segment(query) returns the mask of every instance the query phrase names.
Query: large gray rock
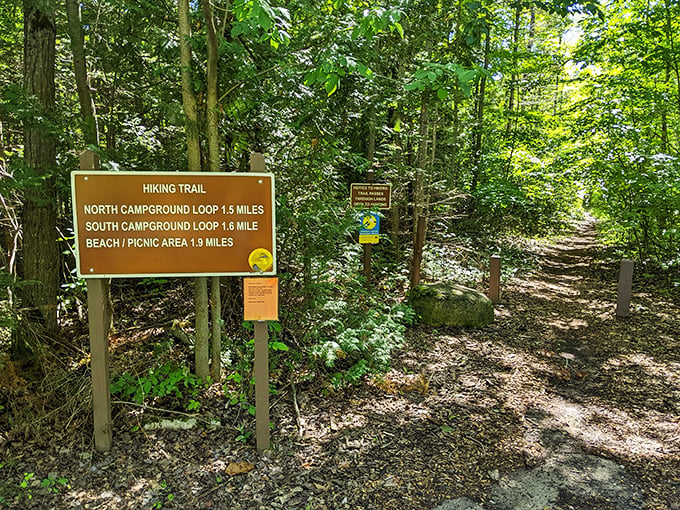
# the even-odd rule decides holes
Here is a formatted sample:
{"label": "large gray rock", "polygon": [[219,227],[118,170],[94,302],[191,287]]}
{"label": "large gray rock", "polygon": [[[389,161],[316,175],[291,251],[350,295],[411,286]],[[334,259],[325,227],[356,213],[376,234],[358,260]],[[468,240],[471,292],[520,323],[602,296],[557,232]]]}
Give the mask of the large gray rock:
{"label": "large gray rock", "polygon": [[448,283],[420,284],[409,292],[409,302],[423,323],[434,326],[451,326],[475,328],[484,326],[492,322],[494,318],[494,309],[492,301],[485,295],[475,290],[460,285]]}

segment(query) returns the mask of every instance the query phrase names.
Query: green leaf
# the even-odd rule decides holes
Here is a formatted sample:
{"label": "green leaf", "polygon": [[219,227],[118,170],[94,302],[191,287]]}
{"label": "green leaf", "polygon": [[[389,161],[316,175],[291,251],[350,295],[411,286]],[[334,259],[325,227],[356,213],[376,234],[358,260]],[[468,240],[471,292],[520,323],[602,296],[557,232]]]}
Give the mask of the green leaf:
{"label": "green leaf", "polygon": [[318,78],[318,72],[315,68],[315,70],[311,71],[308,72],[305,77],[304,84],[308,86],[314,85],[317,82]]}
{"label": "green leaf", "polygon": [[338,84],[339,80],[339,76],[336,74],[330,74],[327,79],[324,86],[328,96],[330,96],[337,91]]}
{"label": "green leaf", "polygon": [[443,88],[439,88],[437,91],[437,95],[440,100],[445,101],[448,96],[448,92],[447,90]]}

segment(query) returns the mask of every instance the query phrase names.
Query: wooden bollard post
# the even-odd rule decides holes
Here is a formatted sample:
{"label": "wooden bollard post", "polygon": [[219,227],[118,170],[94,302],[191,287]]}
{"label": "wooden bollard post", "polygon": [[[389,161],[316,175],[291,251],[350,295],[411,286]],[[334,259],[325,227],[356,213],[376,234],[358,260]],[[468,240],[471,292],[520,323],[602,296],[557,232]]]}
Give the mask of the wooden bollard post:
{"label": "wooden bollard post", "polygon": [[[111,320],[111,310],[107,279],[97,278],[87,280],[87,297],[91,363],[94,440],[96,449],[102,451],[110,451],[112,444],[112,428],[109,381],[109,352],[108,345]],[[100,170],[99,158],[96,153],[90,150],[85,150],[80,155],[80,170]]]}
{"label": "wooden bollard post", "polygon": [[[269,410],[269,372],[268,349],[268,321],[254,321],[254,366],[255,388],[256,428],[256,440],[257,450],[261,452],[268,449],[270,445]],[[265,172],[265,159],[263,153],[251,153],[250,172]]]}
{"label": "wooden bollard post", "polygon": [[489,297],[495,305],[497,303],[500,301],[500,287],[501,265],[501,257],[498,255],[492,255],[490,258],[490,278]]}
{"label": "wooden bollard post", "polygon": [[616,316],[625,317],[629,315],[630,309],[630,304],[632,292],[632,283],[634,263],[631,259],[623,259],[621,263],[620,275],[618,289],[616,311]]}
{"label": "wooden bollard post", "polygon": [[414,247],[413,260],[412,260],[410,288],[412,289],[420,283],[420,275],[424,244],[426,235],[426,217],[422,215],[418,217],[416,239]]}
{"label": "wooden bollard post", "polygon": [[[363,258],[364,272],[365,282],[364,284],[365,288],[370,289],[371,287],[371,266],[372,244],[363,244]],[[369,168],[367,172],[367,183],[374,183],[374,173],[373,169]]]}

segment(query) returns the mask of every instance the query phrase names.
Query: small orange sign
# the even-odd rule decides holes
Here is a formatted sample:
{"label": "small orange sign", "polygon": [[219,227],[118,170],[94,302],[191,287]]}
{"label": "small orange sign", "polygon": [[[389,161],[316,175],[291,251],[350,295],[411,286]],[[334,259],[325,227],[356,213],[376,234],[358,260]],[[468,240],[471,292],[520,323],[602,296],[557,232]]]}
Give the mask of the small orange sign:
{"label": "small orange sign", "polygon": [[[78,272],[79,277],[174,276],[276,274],[274,176],[267,173],[119,172],[98,172],[72,171],[73,208]],[[269,265],[253,269],[249,258],[257,249],[270,254]]]}
{"label": "small orange sign", "polygon": [[244,320],[249,321],[278,321],[278,278],[275,277],[271,278],[243,278],[244,300]]}

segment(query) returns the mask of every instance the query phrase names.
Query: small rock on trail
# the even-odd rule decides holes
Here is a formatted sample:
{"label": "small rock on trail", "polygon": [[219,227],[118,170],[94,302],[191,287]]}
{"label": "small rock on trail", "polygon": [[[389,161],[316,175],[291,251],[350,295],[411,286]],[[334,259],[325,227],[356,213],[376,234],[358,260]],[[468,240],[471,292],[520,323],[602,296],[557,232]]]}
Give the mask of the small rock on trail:
{"label": "small rock on trail", "polygon": [[638,510],[646,506],[641,490],[634,478],[627,473],[624,467],[604,458],[592,455],[571,453],[563,453],[551,457],[544,465],[528,471],[521,471],[503,478],[490,492],[488,501],[482,506],[466,498],[460,498],[443,503],[435,510],[567,510],[571,509],[586,510]]}

